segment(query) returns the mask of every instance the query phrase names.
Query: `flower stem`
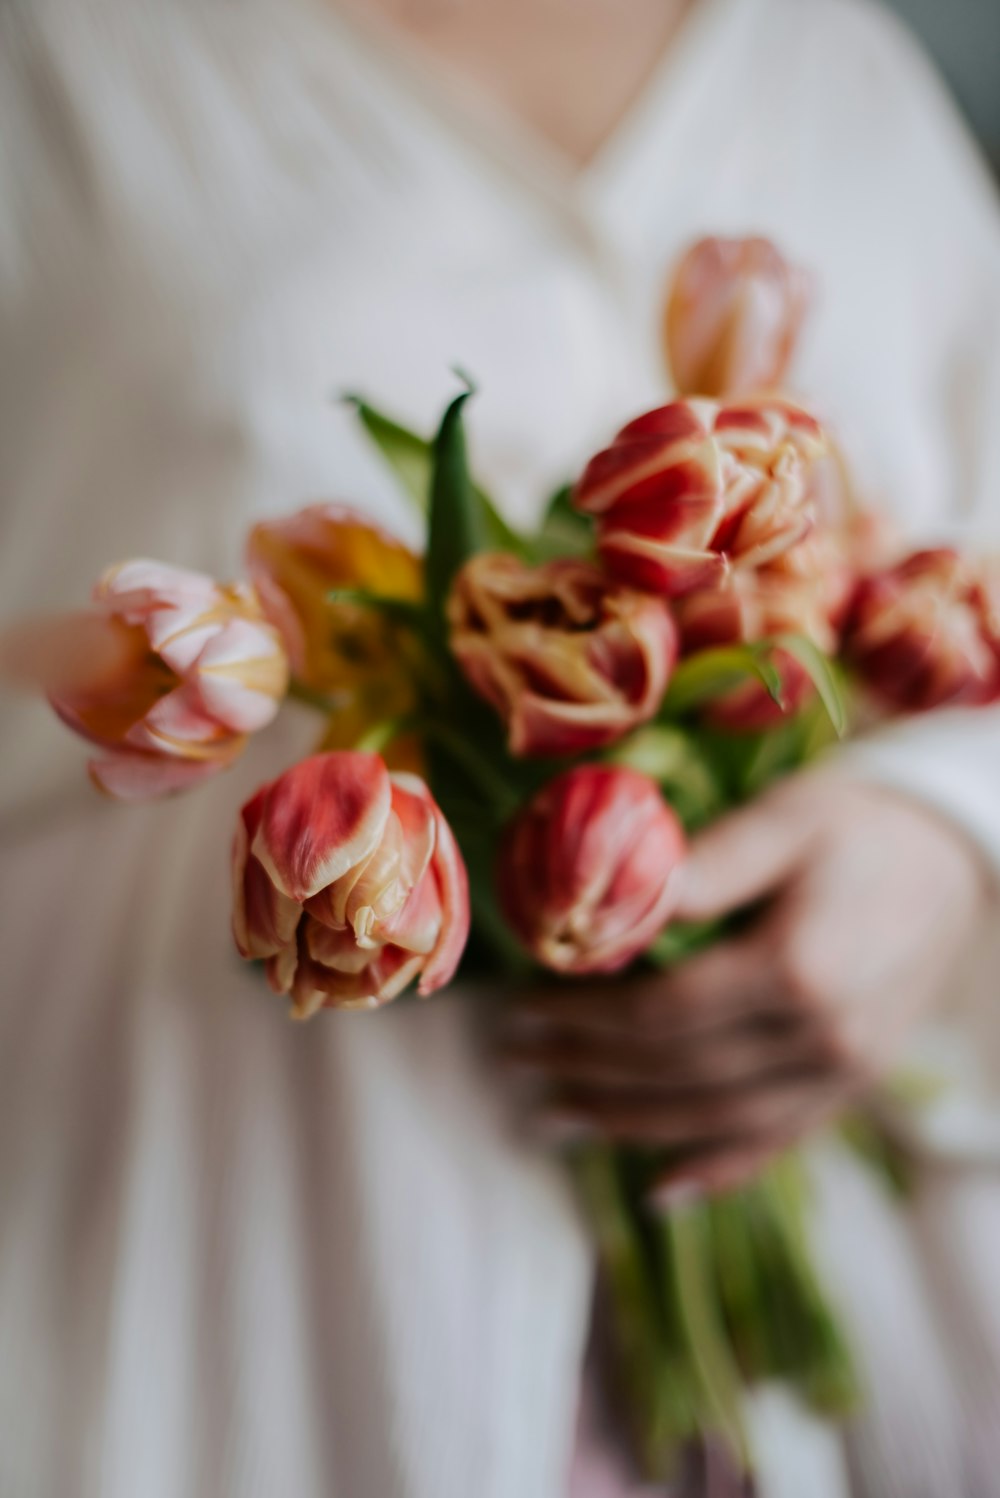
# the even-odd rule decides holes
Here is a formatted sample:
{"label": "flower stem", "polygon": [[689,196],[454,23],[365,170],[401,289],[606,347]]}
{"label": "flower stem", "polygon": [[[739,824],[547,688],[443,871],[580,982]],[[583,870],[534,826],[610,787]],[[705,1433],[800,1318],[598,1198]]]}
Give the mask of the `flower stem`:
{"label": "flower stem", "polygon": [[290,682],[288,690],[289,697],[315,709],[326,717],[332,716],[337,710],[336,704],[325,694],[310,687],[301,681],[294,678]]}
{"label": "flower stem", "polygon": [[423,719],[415,725],[418,732],[438,745],[444,752],[484,794],[489,812],[501,822],[515,809],[519,798],[504,778],[462,735],[440,721]]}

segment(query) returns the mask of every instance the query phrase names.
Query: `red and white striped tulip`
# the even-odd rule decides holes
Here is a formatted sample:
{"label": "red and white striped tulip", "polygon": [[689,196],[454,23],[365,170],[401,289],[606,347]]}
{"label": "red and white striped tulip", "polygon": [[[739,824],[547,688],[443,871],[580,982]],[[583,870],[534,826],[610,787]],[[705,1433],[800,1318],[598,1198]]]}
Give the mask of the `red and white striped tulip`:
{"label": "red and white striped tulip", "polygon": [[654,715],[661,703],[677,654],[677,632],[665,602],[616,583],[592,563],[568,558],[532,568],[508,553],[483,553],[472,558],[457,575],[448,604],[451,649],[472,687],[498,710],[508,728],[510,751],[516,755],[567,755],[606,745]]}
{"label": "red and white striped tulip", "polygon": [[811,279],[808,273],[790,264],[769,240],[752,237],[740,239],[704,238],[688,248],[675,270],[664,315],[664,337],[668,362],[678,394],[728,398],[743,396],[778,386],[791,361],[810,298]]}
{"label": "red and white striped tulip", "polygon": [[308,758],[260,789],[242,809],[233,848],[234,938],[243,958],[263,961],[271,989],[291,997],[293,1016],[306,1019],[324,1007],[376,1007],[396,997],[415,979],[423,996],[451,981],[468,937],[470,916],[466,871],[453,834],[425,784],[414,775],[390,773],[378,754],[335,750]]}
{"label": "red and white striped tulip", "polygon": [[230,764],[245,747],[247,736],[273,720],[288,685],[288,661],[278,632],[265,620],[252,590],[244,585],[224,585],[205,575],[151,561],[133,560],[109,569],[95,586],[92,611],[23,627],[23,659],[64,723],[108,753],[89,765],[91,778],[106,793],[124,800],[144,799],[189,787]]}
{"label": "red and white striped tulip", "polygon": [[915,552],[900,562],[864,577],[858,585],[845,630],[844,655],[882,704],[897,712],[915,712],[953,705],[981,705],[1000,698],[1000,585],[990,570],[946,547]]}
{"label": "red and white striped tulip", "polygon": [[774,396],[727,405],[707,400],[680,400],[648,412],[624,426],[610,446],[591,459],[574,491],[574,505],[597,520],[599,551],[610,572],[627,584],[673,597],[722,583],[732,565],[760,567],[803,539],[815,520],[810,467],[826,450],[826,438],[817,420],[801,408]]}
{"label": "red and white striped tulip", "polygon": [[633,769],[587,763],[555,777],[515,818],[502,843],[498,869],[498,892],[503,913],[520,941],[539,962],[555,972],[577,974],[616,972],[642,953],[665,926],[675,906],[675,873],[686,854],[682,826],[652,780]]}
{"label": "red and white striped tulip", "polygon": [[[843,536],[818,529],[797,545],[760,568],[733,568],[720,588],[700,590],[677,601],[675,608],[684,654],[736,644],[748,644],[786,634],[803,635],[829,656],[836,655],[854,581]],[[771,657],[782,682],[782,706],[777,705],[759,681],[749,680],[712,702],[705,716],[717,726],[732,731],[758,731],[772,726],[784,716],[799,711],[814,694],[813,682],[796,657],[778,648]]]}

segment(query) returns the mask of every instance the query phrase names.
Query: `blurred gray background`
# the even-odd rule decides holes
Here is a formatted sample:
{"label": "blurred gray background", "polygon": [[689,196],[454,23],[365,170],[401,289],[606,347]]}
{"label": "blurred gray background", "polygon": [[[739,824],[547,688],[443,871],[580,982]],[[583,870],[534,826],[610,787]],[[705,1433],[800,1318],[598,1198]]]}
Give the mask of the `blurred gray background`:
{"label": "blurred gray background", "polygon": [[937,62],[996,168],[1000,171],[1000,0],[885,0],[920,37]]}

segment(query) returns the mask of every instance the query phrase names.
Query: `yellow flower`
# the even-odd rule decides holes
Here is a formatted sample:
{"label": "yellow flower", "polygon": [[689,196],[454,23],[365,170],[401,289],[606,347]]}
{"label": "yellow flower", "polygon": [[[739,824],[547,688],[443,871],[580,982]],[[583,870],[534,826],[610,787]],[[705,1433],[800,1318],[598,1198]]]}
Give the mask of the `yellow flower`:
{"label": "yellow flower", "polygon": [[[410,714],[416,706],[416,662],[410,632],[384,612],[361,601],[330,599],[335,590],[353,590],[409,602],[419,602],[423,594],[422,561],[399,542],[347,506],[318,503],[285,518],[260,523],[251,530],[247,551],[248,568],[265,611],[283,636],[297,682],[327,697],[334,709],[321,745],[323,749],[353,748],[374,725]],[[394,768],[419,769],[419,754],[413,738],[398,739],[385,754]]]}

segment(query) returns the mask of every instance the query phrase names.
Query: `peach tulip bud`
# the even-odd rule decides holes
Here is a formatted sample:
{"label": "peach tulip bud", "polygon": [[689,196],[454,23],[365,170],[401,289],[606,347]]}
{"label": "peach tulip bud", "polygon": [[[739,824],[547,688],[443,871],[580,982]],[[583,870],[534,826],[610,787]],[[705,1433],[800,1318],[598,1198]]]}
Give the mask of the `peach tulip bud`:
{"label": "peach tulip bud", "polygon": [[683,255],[675,272],[665,310],[664,330],[667,359],[678,394],[733,398],[778,386],[791,360],[810,298],[811,279],[807,272],[791,265],[767,239],[753,237],[742,239],[702,238]]}
{"label": "peach tulip bud", "polygon": [[722,583],[731,565],[762,566],[804,538],[814,520],[810,467],[825,451],[826,439],[818,422],[803,409],[777,398],[764,398],[728,406],[705,400],[680,400],[646,413],[622,428],[611,446],[592,458],[574,491],[574,505],[597,519],[599,551],[608,569],[625,583],[673,597]]}
{"label": "peach tulip bud", "polygon": [[62,627],[57,621],[39,634],[48,663],[43,668],[36,652],[34,668],[41,683],[47,675],[50,702],[66,724],[110,754],[89,764],[90,775],[100,789],[121,800],[145,799],[188,787],[230,764],[245,746],[247,736],[272,721],[288,686],[288,662],[278,632],[263,617],[252,589],[242,585],[224,585],[198,573],[147,560],[133,560],[109,569],[97,583],[85,638],[100,645],[89,662],[74,648],[62,653],[56,641]]}
{"label": "peach tulip bud", "polygon": [[556,972],[578,974],[614,972],[645,951],[667,922],[675,903],[675,873],[685,854],[685,839],[680,823],[652,780],[635,770],[607,765],[585,764],[557,776],[518,814],[505,836],[498,867],[498,888],[502,910],[518,938],[538,961]]}
{"label": "peach tulip bud", "polygon": [[618,585],[592,563],[566,558],[533,568],[507,553],[483,553],[472,558],[457,575],[448,606],[452,650],[472,687],[498,710],[508,727],[510,751],[516,755],[564,755],[606,745],[654,715],[659,708],[677,653],[676,629],[664,601]]}
{"label": "peach tulip bud", "polygon": [[243,958],[262,961],[272,990],[291,996],[293,1016],[304,1019],[324,1007],[375,1007],[392,1000],[416,978],[421,996],[448,984],[458,966],[470,927],[466,870],[451,830],[422,780],[407,774],[391,774],[378,754],[337,750],[308,758],[260,789],[242,809],[233,848],[234,938]]}
{"label": "peach tulip bud", "polygon": [[991,574],[949,548],[916,551],[900,562],[864,577],[858,586],[845,630],[845,657],[877,697],[892,711],[913,712],[953,705],[989,704],[1000,695],[1000,600]]}

